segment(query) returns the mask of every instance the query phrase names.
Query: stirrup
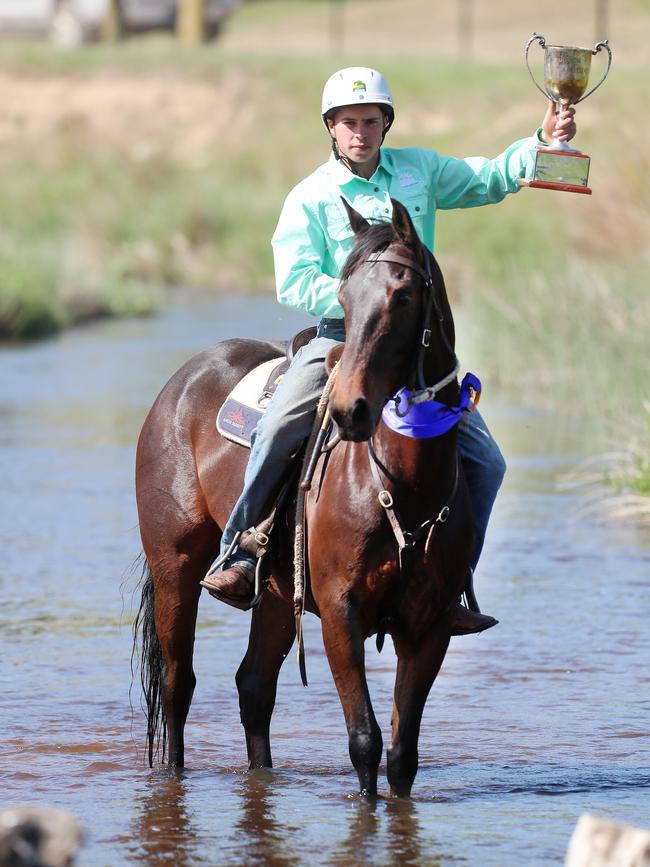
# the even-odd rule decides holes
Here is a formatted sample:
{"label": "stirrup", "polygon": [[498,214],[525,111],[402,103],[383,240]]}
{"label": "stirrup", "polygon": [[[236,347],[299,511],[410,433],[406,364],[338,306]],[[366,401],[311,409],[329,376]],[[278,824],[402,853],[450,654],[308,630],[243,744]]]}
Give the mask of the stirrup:
{"label": "stirrup", "polygon": [[233,540],[224,554],[217,557],[213,562],[206,573],[206,577],[207,577],[221,570],[221,568],[232,555],[234,551],[238,546],[239,541],[242,534],[240,530],[234,536]]}
{"label": "stirrup", "polygon": [[[265,554],[262,555],[256,559],[255,567],[254,594],[251,601],[244,610],[248,610],[257,607],[260,603],[263,591],[262,582],[262,565]],[[234,536],[233,540],[224,554],[217,557],[208,570],[205,577],[207,577],[221,570],[224,565],[232,556],[238,545],[243,532],[239,531]]]}

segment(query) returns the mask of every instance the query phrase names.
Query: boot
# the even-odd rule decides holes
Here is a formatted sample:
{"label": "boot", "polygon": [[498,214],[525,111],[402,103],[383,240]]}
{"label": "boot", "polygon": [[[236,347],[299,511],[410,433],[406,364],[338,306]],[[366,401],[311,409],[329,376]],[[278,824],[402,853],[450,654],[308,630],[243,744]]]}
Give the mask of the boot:
{"label": "boot", "polygon": [[457,636],[478,633],[495,626],[498,622],[495,618],[469,609],[462,605],[459,600],[451,605],[447,612],[447,619],[451,629],[451,636]]}
{"label": "boot", "polygon": [[449,608],[447,618],[450,624],[452,636],[478,633],[494,626],[499,622],[494,618],[481,613],[474,591],[473,580],[473,570],[469,569],[465,582],[464,593],[467,607],[463,606],[459,600]]}
{"label": "boot", "polygon": [[248,610],[254,597],[255,577],[255,565],[248,560],[241,560],[233,563],[226,569],[212,573],[208,573],[200,583],[203,587],[207,588],[211,596],[241,610]]}

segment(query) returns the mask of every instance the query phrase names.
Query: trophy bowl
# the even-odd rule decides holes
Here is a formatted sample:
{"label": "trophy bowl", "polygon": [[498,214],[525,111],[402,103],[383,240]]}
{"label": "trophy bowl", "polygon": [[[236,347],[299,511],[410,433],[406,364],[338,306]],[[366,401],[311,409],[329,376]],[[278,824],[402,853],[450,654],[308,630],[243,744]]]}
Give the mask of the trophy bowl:
{"label": "trophy bowl", "polygon": [[551,99],[564,105],[569,104],[576,104],[581,101],[588,85],[591,65],[592,51],[588,49],[576,48],[569,48],[562,46],[546,46],[544,57],[544,90]]}
{"label": "trophy bowl", "polygon": [[[547,45],[544,37],[534,32],[526,44],[525,55],[526,64],[532,80],[540,92],[563,105],[576,104],[591,94],[603,83],[610,69],[612,56],[607,40],[598,42],[593,49],[553,45]],[[538,85],[528,62],[528,54],[531,44],[536,40],[544,50],[544,90]],[[586,93],[591,67],[591,58],[601,50],[604,47],[608,53],[608,61],[606,69],[597,84]]]}

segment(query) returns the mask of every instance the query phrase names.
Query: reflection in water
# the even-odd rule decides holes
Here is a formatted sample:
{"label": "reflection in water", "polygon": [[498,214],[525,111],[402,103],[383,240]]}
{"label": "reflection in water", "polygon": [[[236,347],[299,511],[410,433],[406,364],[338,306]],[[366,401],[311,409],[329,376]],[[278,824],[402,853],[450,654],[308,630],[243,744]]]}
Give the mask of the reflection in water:
{"label": "reflection in water", "polygon": [[376,850],[376,837],[379,827],[379,823],[376,803],[359,798],[352,801],[352,814],[349,818],[349,829],[346,837],[331,859],[333,864],[344,865],[359,863],[368,863],[372,861],[372,852]]}
{"label": "reflection in water", "polygon": [[191,815],[186,803],[187,793],[187,784],[185,774],[160,770],[151,774],[145,794],[135,803],[137,814],[133,824],[133,832],[128,842],[128,847],[138,862],[154,865],[165,862],[172,863],[177,867],[186,867],[197,862],[196,853],[197,830],[193,826]]}
{"label": "reflection in water", "polygon": [[422,850],[420,830],[416,805],[411,800],[399,799],[390,799],[386,805],[386,812],[388,820],[387,834],[388,840],[388,849],[390,853],[392,862],[402,865],[417,865],[426,864],[430,867],[437,867],[440,862],[436,859],[434,860],[431,853]]}
{"label": "reflection in water", "polygon": [[417,804],[409,799],[379,799],[374,803],[355,797],[348,812],[348,831],[347,836],[328,859],[328,863],[339,865],[374,864],[380,863],[434,867],[439,867],[443,863],[432,850],[440,848],[428,835],[426,840],[420,823]]}
{"label": "reflection in water", "polygon": [[276,814],[280,810],[278,794],[274,789],[275,776],[272,770],[257,769],[246,774],[237,790],[240,800],[240,813],[236,825],[236,830],[240,843],[240,856],[242,864],[253,863],[274,866],[301,864],[301,838],[294,828],[290,827],[290,816]]}

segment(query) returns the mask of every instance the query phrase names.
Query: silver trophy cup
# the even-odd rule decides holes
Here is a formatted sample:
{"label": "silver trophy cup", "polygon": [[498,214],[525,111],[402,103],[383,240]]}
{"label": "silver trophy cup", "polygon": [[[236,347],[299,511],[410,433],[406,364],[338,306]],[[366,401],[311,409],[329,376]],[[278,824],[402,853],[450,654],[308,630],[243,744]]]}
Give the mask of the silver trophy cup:
{"label": "silver trophy cup", "polygon": [[[612,57],[607,40],[598,42],[593,49],[563,46],[547,45],[543,36],[533,32],[525,47],[525,61],[531,78],[540,92],[554,100],[561,109],[579,103],[592,93],[603,83],[610,69]],[[554,140],[548,147],[538,146],[533,180],[522,182],[527,186],[590,194],[592,190],[588,186],[590,157],[571,147],[566,142]],[[537,40],[544,51],[544,89],[536,82],[528,61],[528,55],[531,44]],[[592,57],[603,48],[607,50],[608,56],[607,67],[596,85],[587,91]]]}

